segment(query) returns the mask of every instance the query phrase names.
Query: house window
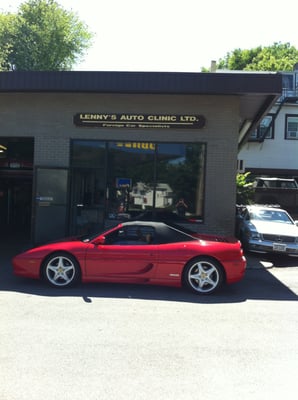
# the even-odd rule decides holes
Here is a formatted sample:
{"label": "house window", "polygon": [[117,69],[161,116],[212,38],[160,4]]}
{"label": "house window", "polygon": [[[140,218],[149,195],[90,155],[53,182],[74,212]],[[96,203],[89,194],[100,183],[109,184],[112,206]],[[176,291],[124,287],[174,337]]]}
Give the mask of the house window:
{"label": "house window", "polygon": [[298,116],[296,115],[287,115],[286,118],[285,137],[285,139],[296,140],[298,139]]}
{"label": "house window", "polygon": [[244,164],[244,160],[237,160],[237,171],[238,173],[242,173],[245,172]]}
{"label": "house window", "polygon": [[293,90],[294,88],[294,77],[293,73],[289,74],[282,74],[282,85],[283,89],[289,90]]}
{"label": "house window", "polygon": [[268,116],[264,117],[258,127],[252,133],[250,137],[251,140],[266,139],[273,139],[274,135],[274,131],[273,116],[271,115],[266,115]]}

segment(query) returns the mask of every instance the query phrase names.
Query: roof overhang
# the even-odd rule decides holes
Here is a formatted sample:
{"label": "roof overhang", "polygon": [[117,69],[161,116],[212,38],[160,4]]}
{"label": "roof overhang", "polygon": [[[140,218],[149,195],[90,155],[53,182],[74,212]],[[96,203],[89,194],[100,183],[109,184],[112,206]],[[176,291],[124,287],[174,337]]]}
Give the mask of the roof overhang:
{"label": "roof overhang", "polygon": [[240,121],[239,134],[238,145],[239,149],[246,143],[250,136],[250,135],[257,127],[261,121],[266,115],[274,105],[280,96],[280,94],[259,94],[257,95],[252,95],[246,96],[242,99],[240,99],[240,105],[241,109],[240,114]]}

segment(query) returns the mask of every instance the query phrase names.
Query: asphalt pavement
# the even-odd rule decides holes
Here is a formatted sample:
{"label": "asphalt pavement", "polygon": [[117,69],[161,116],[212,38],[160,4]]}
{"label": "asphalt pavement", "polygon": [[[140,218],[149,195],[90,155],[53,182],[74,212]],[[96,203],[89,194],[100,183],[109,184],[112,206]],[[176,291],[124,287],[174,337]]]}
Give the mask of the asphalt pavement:
{"label": "asphalt pavement", "polygon": [[298,258],[249,254],[247,272],[243,280],[228,286],[211,296],[199,296],[182,289],[166,287],[121,284],[86,284],[64,290],[49,287],[42,282],[14,277],[11,266],[11,257],[26,247],[25,243],[17,245],[0,243],[0,400],[80,400],[84,399],[93,400],[191,400],[196,399],[213,400],[217,399],[270,400],[291,399],[297,397],[298,385],[296,380],[298,345],[297,337],[298,323],[297,303],[298,295]]}

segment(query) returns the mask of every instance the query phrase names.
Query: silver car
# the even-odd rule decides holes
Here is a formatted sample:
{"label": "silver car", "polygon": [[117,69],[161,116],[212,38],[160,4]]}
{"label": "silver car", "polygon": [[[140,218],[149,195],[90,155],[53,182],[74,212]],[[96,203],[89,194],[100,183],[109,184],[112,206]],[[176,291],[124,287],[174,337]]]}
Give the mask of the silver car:
{"label": "silver car", "polygon": [[241,213],[238,213],[237,220],[237,235],[241,241],[245,250],[257,252],[262,252],[279,253],[291,255],[298,255],[298,221],[294,221],[292,217],[283,209],[268,206],[250,205],[244,208]]}

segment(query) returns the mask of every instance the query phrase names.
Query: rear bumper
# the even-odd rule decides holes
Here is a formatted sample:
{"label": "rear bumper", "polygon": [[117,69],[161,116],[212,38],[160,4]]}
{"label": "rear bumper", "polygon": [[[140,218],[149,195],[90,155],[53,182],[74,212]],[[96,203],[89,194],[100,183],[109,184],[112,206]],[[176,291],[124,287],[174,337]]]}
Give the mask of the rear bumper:
{"label": "rear bumper", "polygon": [[242,256],[241,260],[233,261],[227,262],[229,263],[225,263],[226,277],[226,283],[229,284],[237,282],[243,279],[243,278],[245,274],[247,263],[245,256]]}

